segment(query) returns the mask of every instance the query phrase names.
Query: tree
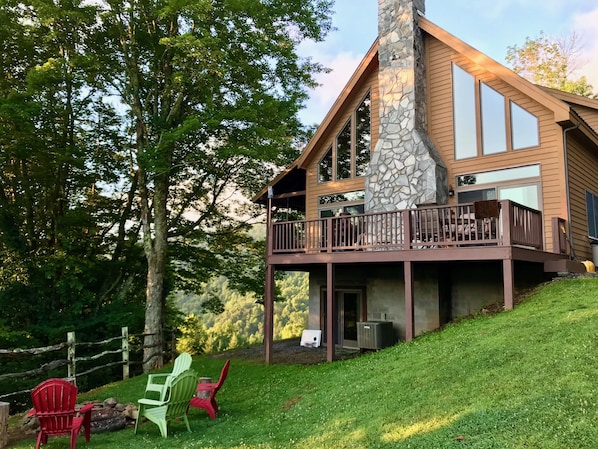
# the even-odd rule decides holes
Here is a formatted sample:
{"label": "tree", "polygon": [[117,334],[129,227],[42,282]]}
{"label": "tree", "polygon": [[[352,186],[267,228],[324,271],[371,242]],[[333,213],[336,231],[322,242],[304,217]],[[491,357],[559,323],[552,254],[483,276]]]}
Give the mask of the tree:
{"label": "tree", "polygon": [[[77,329],[81,336],[104,335],[106,327],[113,325],[117,330],[124,324],[136,328],[131,305],[138,303],[138,273],[145,267],[132,242],[127,249],[116,242],[125,242],[126,230],[114,231],[116,223],[127,220],[122,201],[112,192],[104,193],[101,186],[118,183],[128,171],[122,156],[127,150],[126,140],[120,131],[120,121],[114,109],[103,102],[96,83],[98,67],[89,64],[93,44],[91,38],[97,30],[97,10],[93,7],[70,3],[59,4],[51,1],[13,2],[9,0],[0,3],[0,59],[0,253],[3,267],[0,271],[0,321],[5,329],[14,333],[6,338],[23,338],[44,343],[64,340],[66,331]],[[109,321],[105,314],[113,314]]]}
{"label": "tree", "polygon": [[587,81],[586,77],[582,76],[576,79],[572,78],[575,71],[580,68],[582,62],[580,58],[581,43],[578,35],[574,32],[565,37],[559,38],[550,37],[541,32],[539,36],[534,39],[527,37],[523,46],[512,45],[508,47],[506,61],[512,68],[514,72],[534,83],[543,86],[585,96],[592,96],[592,87]]}
{"label": "tree", "polygon": [[[296,155],[293,137],[299,136],[301,129],[296,113],[306,100],[306,88],[314,85],[313,76],[323,67],[297,57],[296,46],[303,39],[321,40],[330,28],[330,0],[291,1],[281,0],[139,0],[125,3],[118,0],[107,0],[101,20],[106,32],[102,37],[103,55],[97,54],[104,82],[111,85],[126,106],[130,118],[134,149],[132,159],[138,190],[143,246],[147,262],[144,371],[162,365],[161,353],[155,350],[163,344],[164,303],[168,288],[165,284],[166,274],[170,269],[176,274],[175,281],[189,288],[215,273],[224,273],[245,281],[255,277],[258,269],[251,250],[240,250],[251,241],[242,232],[253,213],[239,198],[253,193],[271,177],[274,166],[284,165]],[[230,262],[242,254],[254,263],[238,265]]]}

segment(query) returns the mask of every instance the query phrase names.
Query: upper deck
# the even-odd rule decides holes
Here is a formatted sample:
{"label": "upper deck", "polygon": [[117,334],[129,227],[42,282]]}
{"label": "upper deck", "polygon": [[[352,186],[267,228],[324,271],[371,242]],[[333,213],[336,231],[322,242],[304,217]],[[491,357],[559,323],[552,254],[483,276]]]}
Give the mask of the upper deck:
{"label": "upper deck", "polygon": [[331,260],[338,262],[369,261],[442,260],[453,259],[470,260],[513,259],[513,248],[520,249],[519,254],[528,254],[524,259],[542,261],[541,254],[549,254],[547,260],[554,260],[567,254],[566,240],[562,231],[564,219],[553,219],[553,247],[551,252],[545,251],[542,212],[530,208],[508,200],[497,201],[493,200],[447,206],[434,206],[411,209],[353,215],[344,215],[313,220],[303,220],[272,223],[268,237],[268,262],[279,265],[316,263]]}

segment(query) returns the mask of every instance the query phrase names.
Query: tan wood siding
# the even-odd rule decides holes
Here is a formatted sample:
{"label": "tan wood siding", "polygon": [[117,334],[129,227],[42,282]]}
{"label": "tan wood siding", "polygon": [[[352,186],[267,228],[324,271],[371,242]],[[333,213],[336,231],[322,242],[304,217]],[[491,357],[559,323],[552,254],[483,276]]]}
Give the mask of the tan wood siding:
{"label": "tan wood siding", "polygon": [[579,260],[592,260],[591,248],[588,241],[587,215],[586,208],[586,190],[591,191],[594,195],[598,195],[598,149],[594,148],[593,153],[578,142],[573,131],[567,134],[568,152],[571,208],[573,235],[573,239],[576,255]]}
{"label": "tan wood siding", "polygon": [[327,150],[333,144],[335,139],[369,90],[371,101],[371,130],[372,136],[371,147],[373,152],[378,139],[379,129],[379,92],[377,80],[377,64],[363,81],[350,95],[347,101],[317,144],[317,147],[308,163],[306,174],[306,219],[318,218],[318,196],[365,189],[365,178],[361,177],[331,182],[319,183],[317,179],[319,161]]}
{"label": "tan wood siding", "polygon": [[[541,164],[542,209],[544,214],[544,230],[551,230],[551,217],[556,216],[565,218],[566,206],[564,188],[565,182],[561,130],[554,120],[554,113],[522,92],[514,88],[434,38],[427,36],[426,43],[427,59],[429,63],[427,72],[428,80],[428,125],[430,137],[447,166],[449,183],[455,187],[455,177],[461,174],[474,173],[530,164]],[[454,155],[452,95],[452,62],[490,86],[509,100],[514,101],[539,119],[540,147],[510,151],[503,153],[459,160],[455,160]],[[551,248],[552,240],[550,233],[546,233],[545,248]],[[449,202],[454,202],[457,198],[451,198]]]}
{"label": "tan wood siding", "polygon": [[578,105],[574,105],[573,108],[580,116],[594,131],[598,133],[598,110]]}

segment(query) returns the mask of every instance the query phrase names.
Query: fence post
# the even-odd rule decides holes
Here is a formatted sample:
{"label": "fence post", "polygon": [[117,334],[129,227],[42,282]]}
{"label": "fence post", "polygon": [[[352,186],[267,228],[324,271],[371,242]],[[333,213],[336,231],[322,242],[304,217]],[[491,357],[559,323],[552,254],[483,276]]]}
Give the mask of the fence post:
{"label": "fence post", "polygon": [[76,371],[75,348],[76,343],[75,338],[75,332],[67,332],[67,345],[68,343],[67,353],[68,371],[67,376],[72,383],[76,386]]}
{"label": "fence post", "polygon": [[9,407],[9,402],[0,402],[0,448],[6,447],[8,440],[8,429]]}
{"label": "fence post", "polygon": [[123,380],[129,379],[129,344],[128,327],[121,327],[122,337],[122,349],[123,371]]}

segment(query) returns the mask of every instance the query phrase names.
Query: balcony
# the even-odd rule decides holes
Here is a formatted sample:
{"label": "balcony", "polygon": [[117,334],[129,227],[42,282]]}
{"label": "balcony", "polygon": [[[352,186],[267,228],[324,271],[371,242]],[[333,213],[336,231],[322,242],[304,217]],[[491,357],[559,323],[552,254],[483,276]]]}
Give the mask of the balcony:
{"label": "balcony", "polygon": [[[391,251],[424,251],[434,249],[515,246],[528,249],[543,251],[543,218],[541,212],[508,200],[498,201],[483,201],[447,206],[435,206],[387,212],[353,215],[345,215],[313,220],[281,222],[273,223],[269,241],[268,255],[287,254],[313,254],[363,251],[368,252]],[[556,251],[562,254],[562,247]]]}

